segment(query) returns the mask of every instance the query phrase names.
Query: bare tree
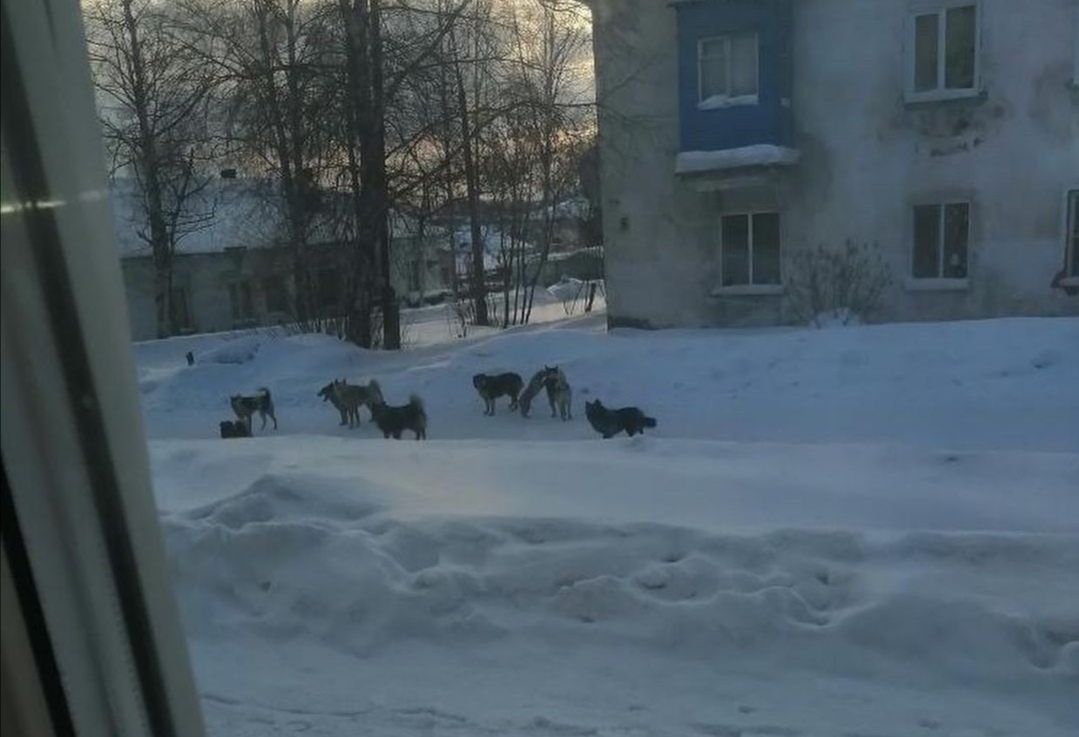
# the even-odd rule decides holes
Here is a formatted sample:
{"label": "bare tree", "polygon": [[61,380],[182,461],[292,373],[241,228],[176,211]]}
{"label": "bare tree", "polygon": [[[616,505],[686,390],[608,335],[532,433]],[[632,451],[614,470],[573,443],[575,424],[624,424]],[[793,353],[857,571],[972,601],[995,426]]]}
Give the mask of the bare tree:
{"label": "bare tree", "polygon": [[192,53],[193,40],[185,36],[183,10],[147,0],[102,0],[85,6],[87,38],[94,81],[99,97],[99,116],[113,173],[132,175],[138,184],[136,196],[143,226],[137,232],[151,250],[155,276],[154,292],[158,333],[161,338],[177,331],[177,312],[172,299],[173,264],[177,243],[185,236],[207,225],[213,214],[204,194],[211,181],[212,136],[207,124],[211,95],[218,82],[213,70],[199,63],[199,55]]}

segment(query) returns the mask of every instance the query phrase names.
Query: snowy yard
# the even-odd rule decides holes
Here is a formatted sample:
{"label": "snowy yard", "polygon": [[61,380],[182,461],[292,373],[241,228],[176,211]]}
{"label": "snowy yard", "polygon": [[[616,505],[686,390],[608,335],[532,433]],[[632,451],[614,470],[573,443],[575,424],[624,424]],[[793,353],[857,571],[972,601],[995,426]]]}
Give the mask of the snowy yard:
{"label": "snowy yard", "polygon": [[[1071,736],[1079,726],[1079,320],[1034,319],[808,330],[604,332],[600,314],[454,341],[442,339],[430,315],[425,338],[401,354],[371,354],[321,336],[202,336],[138,344],[136,350],[155,484],[180,604],[211,735],[699,735],[715,737]],[[314,395],[334,376],[379,381],[391,405],[417,391],[427,403],[429,442],[384,441],[367,420],[356,431],[338,427],[338,413]],[[574,421],[552,420],[542,397],[528,420],[510,413],[501,399],[496,417],[485,417],[469,378],[478,371],[514,370],[526,377],[545,364],[562,366],[574,390]],[[230,418],[227,396],[263,385],[272,389],[281,428],[248,440],[216,440],[217,421]],[[646,438],[599,440],[584,419],[584,400],[599,397],[609,406],[638,403],[660,422]]]}

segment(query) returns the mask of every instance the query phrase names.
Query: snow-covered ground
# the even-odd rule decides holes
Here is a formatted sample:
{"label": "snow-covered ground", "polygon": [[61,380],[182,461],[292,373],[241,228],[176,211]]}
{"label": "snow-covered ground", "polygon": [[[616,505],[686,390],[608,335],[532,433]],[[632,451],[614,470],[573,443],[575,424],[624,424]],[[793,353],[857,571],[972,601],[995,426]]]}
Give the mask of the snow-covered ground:
{"label": "snow-covered ground", "polygon": [[[983,737],[1074,735],[1079,726],[1079,320],[1036,319],[811,330],[604,332],[600,314],[455,341],[428,339],[402,354],[371,354],[320,336],[205,336],[139,344],[136,349],[158,503],[211,735],[699,735],[729,737],[964,735]],[[391,404],[419,392],[430,415],[428,443],[383,441],[373,427],[339,428],[337,413],[314,394],[332,377],[378,378]],[[469,380],[476,371],[514,370],[526,376],[545,364],[562,366],[575,390],[573,422],[551,419],[542,396],[529,420],[509,413],[502,399],[496,417],[485,417]],[[217,422],[229,417],[227,396],[263,385],[272,389],[281,429],[247,440],[215,440]],[[612,405],[639,404],[660,421],[648,437],[600,441],[583,419],[586,398]]]}

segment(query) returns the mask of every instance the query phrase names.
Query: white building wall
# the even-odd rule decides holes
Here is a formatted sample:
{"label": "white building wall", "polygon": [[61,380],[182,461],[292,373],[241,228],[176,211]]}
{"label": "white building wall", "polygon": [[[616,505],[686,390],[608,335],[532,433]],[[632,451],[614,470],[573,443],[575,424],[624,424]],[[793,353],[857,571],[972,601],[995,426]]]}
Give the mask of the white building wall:
{"label": "white building wall", "polygon": [[[609,309],[613,324],[696,325],[777,322],[787,319],[781,296],[708,296],[718,284],[718,218],[721,211],[774,203],[782,214],[784,265],[795,250],[820,243],[840,245],[847,239],[879,243],[894,274],[882,319],[943,319],[1014,314],[1079,314],[1079,300],[1049,286],[1063,262],[1062,192],[1079,184],[1079,89],[1076,85],[1077,0],[980,0],[982,95],[975,100],[909,105],[904,96],[908,14],[934,4],[920,0],[794,0],[793,46],[795,144],[802,159],[771,188],[738,192],[700,192],[673,174],[678,145],[675,10],[659,0],[595,0],[594,19]],[[908,290],[912,203],[937,197],[972,201],[968,290],[955,293]]]}

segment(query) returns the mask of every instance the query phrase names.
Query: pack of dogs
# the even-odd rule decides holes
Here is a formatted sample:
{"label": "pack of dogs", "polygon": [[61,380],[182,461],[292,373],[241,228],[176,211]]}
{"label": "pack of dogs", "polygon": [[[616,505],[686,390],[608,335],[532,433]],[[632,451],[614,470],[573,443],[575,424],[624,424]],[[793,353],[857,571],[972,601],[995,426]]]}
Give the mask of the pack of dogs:
{"label": "pack of dogs", "polygon": [[[361,425],[360,409],[366,408],[372,421],[386,438],[400,439],[405,431],[411,432],[416,440],[426,439],[428,422],[424,401],[416,394],[411,394],[406,404],[397,406],[387,404],[378,381],[372,378],[365,384],[349,384],[346,379],[335,378],[320,389],[315,396],[331,404],[340,416],[340,425],[355,428]],[[565,373],[559,366],[543,366],[526,384],[519,374],[512,372],[490,374],[480,373],[472,377],[473,386],[483,402],[483,413],[487,416],[495,416],[497,400],[505,396],[509,401],[508,409],[529,418],[534,400],[542,391],[546,394],[552,417],[566,421],[573,420],[572,409],[573,392]],[[607,408],[598,399],[584,404],[586,419],[592,428],[606,440],[624,432],[631,437],[657,426],[657,421],[635,406]],[[252,437],[252,419],[257,413],[261,420],[260,430],[265,431],[268,417],[272,421],[274,430],[278,428],[271,391],[261,386],[254,395],[234,395],[230,397],[230,405],[237,420],[221,422],[219,426],[221,439]]]}

